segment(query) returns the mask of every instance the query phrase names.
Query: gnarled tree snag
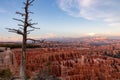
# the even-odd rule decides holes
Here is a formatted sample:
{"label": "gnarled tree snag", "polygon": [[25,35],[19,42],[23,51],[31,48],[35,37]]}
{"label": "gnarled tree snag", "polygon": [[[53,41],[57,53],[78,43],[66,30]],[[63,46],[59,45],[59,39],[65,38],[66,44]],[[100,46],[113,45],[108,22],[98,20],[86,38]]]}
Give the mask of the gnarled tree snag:
{"label": "gnarled tree snag", "polygon": [[[31,33],[30,32],[35,30],[36,29],[40,29],[35,27],[32,25],[36,25],[38,23],[34,23],[30,22],[33,20],[31,19],[29,19],[29,14],[32,13],[34,13],[29,11],[29,7],[33,5],[31,4],[36,0],[26,0],[26,1],[22,3],[25,5],[24,8],[24,12],[16,12],[16,14],[22,15],[20,16],[24,18],[20,19],[12,18],[15,20],[20,22],[22,23],[17,25],[20,26],[18,29],[5,28],[8,29],[9,32],[18,33],[16,34],[22,35],[22,40],[23,38],[22,43],[22,53],[21,58],[20,73],[20,78],[23,80],[25,80],[26,76],[25,77],[26,73],[25,75],[26,65],[26,49],[27,39],[27,35]],[[30,29],[28,31],[28,28],[32,28]]]}

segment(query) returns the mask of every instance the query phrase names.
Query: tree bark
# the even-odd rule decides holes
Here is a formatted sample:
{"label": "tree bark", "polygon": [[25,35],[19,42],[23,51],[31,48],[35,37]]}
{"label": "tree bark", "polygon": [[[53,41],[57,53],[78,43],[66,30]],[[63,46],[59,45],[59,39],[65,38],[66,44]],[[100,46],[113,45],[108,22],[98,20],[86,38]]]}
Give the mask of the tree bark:
{"label": "tree bark", "polygon": [[26,0],[25,12],[26,14],[25,15],[24,28],[23,35],[22,48],[21,62],[21,64],[20,68],[21,66],[20,71],[20,76],[22,80],[26,80],[26,73],[25,75],[26,71],[25,73],[26,69],[26,48],[27,34],[28,20],[28,7],[29,5],[28,0]]}
{"label": "tree bark", "polygon": [[[25,73],[26,69],[26,53],[27,39],[27,35],[32,31],[34,31],[34,29],[40,29],[32,26],[36,24],[37,23],[31,23],[31,20],[33,19],[29,19],[29,14],[33,12],[31,12],[29,11],[29,7],[33,5],[31,4],[36,0],[25,0],[27,1],[23,2],[24,6],[25,4],[24,11],[23,13],[19,12],[16,12],[16,14],[18,14],[22,16],[23,18],[24,19],[20,19],[12,18],[17,21],[22,22],[22,24],[18,24],[18,26],[23,26],[18,29],[13,29],[9,28],[5,28],[9,30],[9,32],[11,32],[16,33],[22,35],[22,49],[21,59],[20,63],[21,61],[20,66],[20,76],[21,80],[26,80],[26,71]],[[33,28],[30,30],[28,30],[28,28]]]}
{"label": "tree bark", "polygon": [[27,35],[23,35],[22,48],[21,60],[20,71],[20,76],[22,80],[26,80],[26,73],[25,75],[26,67],[26,41],[27,37],[26,39]]}

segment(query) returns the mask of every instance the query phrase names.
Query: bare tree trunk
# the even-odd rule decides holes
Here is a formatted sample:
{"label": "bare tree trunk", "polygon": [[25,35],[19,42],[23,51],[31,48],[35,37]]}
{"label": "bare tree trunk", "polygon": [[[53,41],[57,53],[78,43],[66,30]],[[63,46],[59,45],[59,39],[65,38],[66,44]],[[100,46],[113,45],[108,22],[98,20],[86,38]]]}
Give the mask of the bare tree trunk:
{"label": "bare tree trunk", "polygon": [[[18,14],[22,16],[24,18],[22,19],[18,19],[14,18],[14,20],[24,23],[22,24],[18,24],[18,26],[23,26],[18,29],[15,29],[7,28],[9,31],[10,32],[16,33],[22,35],[22,40],[23,38],[22,43],[22,52],[21,57],[20,72],[20,76],[21,80],[26,80],[26,71],[25,73],[26,69],[26,51],[27,39],[27,35],[30,34],[31,31],[34,31],[34,29],[40,29],[32,26],[36,24],[37,23],[31,23],[32,19],[29,19],[29,14],[33,12],[30,12],[29,10],[29,6],[32,6],[32,3],[36,0],[25,0],[27,1],[23,2],[24,6],[25,4],[24,11],[23,13],[19,12],[16,12],[16,14]],[[27,30],[29,29],[27,28],[33,28],[31,29]]]}
{"label": "bare tree trunk", "polygon": [[26,78],[26,73],[25,75],[26,67],[26,36],[25,35],[23,36],[22,49],[21,61],[20,70],[20,76],[22,80],[25,80]]}
{"label": "bare tree trunk", "polygon": [[21,66],[20,71],[20,76],[22,80],[25,80],[26,78],[26,73],[25,75],[26,67],[26,44],[27,38],[27,34],[28,20],[28,13],[29,15],[28,11],[28,7],[29,5],[28,0],[26,0],[25,12],[26,14],[25,15],[24,28],[23,32],[24,34],[23,35],[22,48],[21,63],[21,64],[20,68]]}

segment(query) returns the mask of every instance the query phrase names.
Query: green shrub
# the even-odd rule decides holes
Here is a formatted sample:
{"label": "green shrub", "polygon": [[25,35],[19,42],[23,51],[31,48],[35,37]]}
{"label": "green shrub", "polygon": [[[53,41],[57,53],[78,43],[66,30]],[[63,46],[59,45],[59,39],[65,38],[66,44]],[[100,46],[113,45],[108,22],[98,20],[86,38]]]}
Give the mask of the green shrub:
{"label": "green shrub", "polygon": [[9,68],[8,69],[0,70],[0,80],[10,80],[12,77],[12,73]]}

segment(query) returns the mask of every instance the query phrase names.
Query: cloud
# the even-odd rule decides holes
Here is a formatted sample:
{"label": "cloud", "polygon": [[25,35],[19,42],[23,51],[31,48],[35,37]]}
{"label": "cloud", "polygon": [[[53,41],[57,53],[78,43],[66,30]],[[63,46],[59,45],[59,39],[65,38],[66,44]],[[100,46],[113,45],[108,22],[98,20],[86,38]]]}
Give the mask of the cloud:
{"label": "cloud", "polygon": [[33,38],[39,39],[37,38],[53,38],[57,37],[57,35],[53,33],[45,33],[47,34],[43,34],[39,37],[37,36]]}
{"label": "cloud", "polygon": [[4,42],[15,41],[13,42],[20,41],[23,39],[20,37],[16,37],[18,36],[14,37],[16,36],[12,37],[4,37],[0,36],[0,41]]}
{"label": "cloud", "polygon": [[[45,34],[33,36],[29,36],[28,38],[36,39],[36,40],[41,38],[45,39],[50,38],[56,38],[58,36],[56,34],[52,33],[47,33]],[[22,41],[22,37],[20,36],[14,36],[8,37],[4,36],[6,37],[0,36],[0,41],[5,42],[14,41],[14,42],[18,41]]]}
{"label": "cloud", "polygon": [[108,24],[111,26],[120,26],[120,23],[110,23],[112,24]]}
{"label": "cloud", "polygon": [[90,20],[101,20],[108,23],[108,24],[115,23],[115,24],[118,23],[116,24],[120,23],[120,7],[119,3],[120,5],[120,0],[58,0],[59,7],[68,14],[75,17],[80,17]]}
{"label": "cloud", "polygon": [[95,36],[97,34],[93,32],[89,32],[91,33],[87,33],[87,35],[91,36]]}
{"label": "cloud", "polygon": [[57,35],[53,33],[47,33],[45,36],[45,38],[55,38]]}

